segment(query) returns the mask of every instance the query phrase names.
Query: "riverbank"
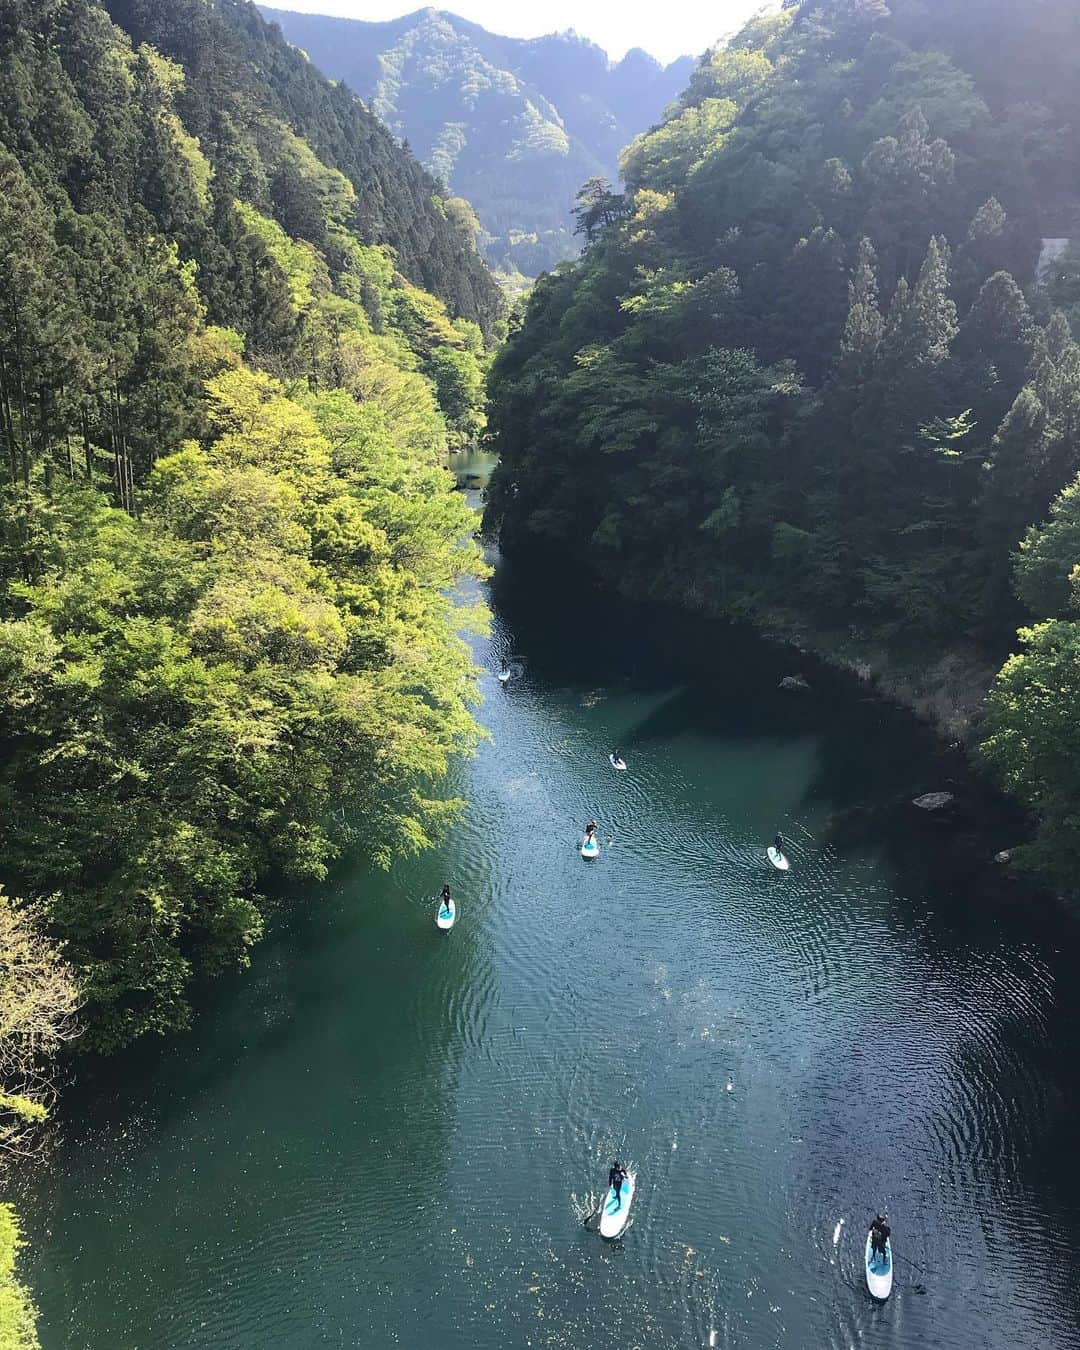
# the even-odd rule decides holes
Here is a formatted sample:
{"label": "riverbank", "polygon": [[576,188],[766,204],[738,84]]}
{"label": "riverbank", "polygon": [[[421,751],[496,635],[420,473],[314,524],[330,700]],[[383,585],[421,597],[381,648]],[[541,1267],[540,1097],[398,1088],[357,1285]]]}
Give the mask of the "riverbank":
{"label": "riverbank", "polygon": [[[835,698],[877,702],[912,716],[927,733],[924,773],[916,773],[887,807],[897,810],[910,806],[914,797],[933,791],[950,791],[955,799],[952,809],[937,815],[937,823],[952,822],[955,853],[970,865],[988,865],[1002,850],[1012,850],[1030,837],[1032,827],[1021,807],[991,784],[979,767],[976,751],[978,724],[984,698],[999,668],[969,641],[948,649],[903,650],[850,630],[814,624],[804,616],[769,605],[768,610],[745,607],[735,616],[700,584],[673,585],[668,578],[645,577],[638,571],[608,574],[580,556],[569,562],[564,555],[538,554],[535,539],[510,545],[508,555],[519,567],[549,576],[566,573],[580,591],[582,574],[591,576],[598,587],[628,603],[735,631],[750,630],[777,650],[776,680],[790,680],[790,700],[813,699],[823,692]],[[987,884],[1007,882],[1011,891],[1046,894],[1033,880],[1016,877],[1014,869],[996,863],[987,874]],[[863,823],[880,829],[880,803]],[[838,831],[847,836],[854,821],[838,822]]]}
{"label": "riverbank", "polygon": [[[955,826],[909,806],[914,789],[941,786],[951,761],[909,712],[866,694],[856,678],[765,641],[752,629],[615,598],[566,563],[540,570],[503,561],[474,597],[491,599],[492,635],[469,637],[485,696],[479,715],[490,737],[452,769],[444,790],[469,804],[438,848],[381,870],[346,862],[323,887],[291,881],[249,969],[207,985],[190,1034],[85,1068],[63,1102],[63,1138],[51,1165],[26,1178],[27,1279],[39,1299],[44,1350],[115,1350],[119,1346],[299,1350],[318,1344],[409,1345],[414,1350],[560,1350],[583,1339],[662,1350],[798,1350],[896,1342],[982,1350],[1080,1349],[1069,1337],[1077,1180],[1068,1165],[1077,1097],[1076,925],[1056,905],[1024,906],[951,850]],[[899,1284],[884,1310],[864,1295],[861,1223],[876,1203],[888,1206],[898,1252],[939,1273],[916,1295]],[[581,1226],[615,1156],[638,1173],[632,1225],[615,1249]],[[449,880],[460,907],[453,933],[436,931],[435,896]],[[789,842],[790,872],[769,868],[763,849],[779,827]],[[600,821],[601,857],[582,862],[579,831],[591,815]],[[803,670],[815,692],[806,697],[777,688],[784,672]],[[494,674],[511,655],[519,673],[504,687]],[[606,756],[617,746],[630,769],[615,775]]]}
{"label": "riverbank", "polygon": [[888,646],[854,632],[845,634],[836,629],[818,628],[792,614],[772,613],[755,617],[754,625],[764,636],[802,653],[811,653],[819,661],[850,674],[871,687],[876,695],[906,707],[950,744],[974,749],[974,732],[989,688],[999,668],[973,647],[961,646],[945,650],[925,650],[919,655],[902,655]]}
{"label": "riverbank", "polygon": [[602,582],[628,600],[667,604],[717,622],[745,622],[769,640],[855,678],[872,688],[875,695],[905,707],[927,724],[947,743],[974,749],[974,734],[985,697],[1000,667],[971,643],[964,642],[945,648],[928,646],[906,651],[859,632],[854,624],[847,630],[814,622],[805,615],[769,604],[767,610],[743,607],[737,615],[710,597],[701,586],[657,586],[630,572],[611,577],[591,568]]}

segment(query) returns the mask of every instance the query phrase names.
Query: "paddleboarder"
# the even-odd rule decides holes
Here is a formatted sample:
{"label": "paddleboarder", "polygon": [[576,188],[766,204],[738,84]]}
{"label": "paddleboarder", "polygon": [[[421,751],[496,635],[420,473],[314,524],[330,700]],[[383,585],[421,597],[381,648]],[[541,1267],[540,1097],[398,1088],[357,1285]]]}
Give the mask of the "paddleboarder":
{"label": "paddleboarder", "polygon": [[620,1161],[616,1160],[609,1171],[609,1185],[615,1192],[615,1207],[617,1211],[621,1206],[621,1191],[628,1174]]}
{"label": "paddleboarder", "polygon": [[886,1246],[891,1230],[884,1217],[878,1213],[871,1224],[870,1232],[872,1247],[872,1253],[875,1260],[879,1255],[884,1262],[886,1255]]}

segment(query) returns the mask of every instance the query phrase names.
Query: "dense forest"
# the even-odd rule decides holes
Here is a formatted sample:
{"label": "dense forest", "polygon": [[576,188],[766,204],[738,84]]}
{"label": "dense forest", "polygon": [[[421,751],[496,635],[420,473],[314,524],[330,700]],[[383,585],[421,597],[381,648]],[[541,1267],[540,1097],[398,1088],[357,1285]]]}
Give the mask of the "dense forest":
{"label": "dense forest", "polygon": [[1058,883],[1080,883],[1080,753],[1072,727],[1080,666],[1080,245],[1060,243],[1080,234],[1080,12],[1070,0],[1016,6],[1004,0],[812,0],[754,20],[731,43],[708,54],[663,122],[624,152],[625,195],[594,183],[577,203],[586,254],[540,281],[492,372],[492,426],[501,455],[487,515],[509,550],[553,547],[576,554],[631,593],[765,622],[870,667],[904,670],[925,690],[965,676],[981,695],[1010,651],[976,725],[986,763],[1041,822],[1025,858]]}
{"label": "dense forest", "polygon": [[388,22],[366,22],[262,8],[323,71],[353,88],[391,129],[404,138],[435,174],[477,209],[484,255],[509,285],[517,285],[579,252],[570,211],[576,189],[591,176],[615,177],[621,150],[635,135],[652,125],[685,84],[695,63],[687,56],[664,67],[638,48],[613,64],[599,47],[571,32],[527,40],[499,36],[449,13],[428,8]]}
{"label": "dense forest", "polygon": [[[452,488],[448,455],[488,440],[500,451],[487,516],[510,552],[571,555],[630,594],[767,624],[856,664],[902,672],[930,694],[953,679],[979,696],[972,737],[988,770],[1029,809],[1037,830],[1019,858],[1060,886],[1080,884],[1080,412],[1080,15],[1072,0],[807,0],[764,14],[686,73],[678,100],[624,148],[617,190],[613,153],[675,96],[665,73],[638,52],[613,69],[591,44],[565,38],[515,44],[433,12],[385,27],[387,46],[367,49],[373,109],[327,78],[246,0],[6,0],[0,17],[0,1163],[35,1151],[56,1094],[51,1067],[66,1044],[108,1053],[188,1025],[195,981],[243,963],[274,912],[273,879],[318,883],[346,853],[383,863],[433,841],[461,808],[437,786],[452,759],[476,746],[476,672],[459,631],[484,617],[454,603],[458,581],[484,573],[470,512]],[[18,1221],[0,1205],[0,1346],[35,1346],[33,1302],[17,1280]],[[507,329],[500,292],[477,247],[506,268],[533,273],[570,253],[569,218],[585,251],[542,277]],[[395,137],[414,134],[427,169]]]}
{"label": "dense forest", "polygon": [[[473,444],[484,428],[483,375],[501,320],[501,296],[477,252],[468,208],[440,197],[436,183],[357,100],[323,78],[248,4],[194,0],[117,0],[110,13],[83,0],[7,0],[0,26],[0,1144],[4,1157],[27,1152],[52,1100],[46,1061],[66,1039],[102,1051],[187,1024],[192,980],[244,960],[272,908],[259,883],[273,874],[318,880],[346,850],[380,861],[423,847],[456,811],[433,787],[453,756],[476,742],[474,674],[451,597],[456,579],[481,570],[470,516],[446,468],[448,452]],[[19,1233],[7,1211],[0,1211],[0,1341],[31,1345],[32,1312],[12,1273]]]}

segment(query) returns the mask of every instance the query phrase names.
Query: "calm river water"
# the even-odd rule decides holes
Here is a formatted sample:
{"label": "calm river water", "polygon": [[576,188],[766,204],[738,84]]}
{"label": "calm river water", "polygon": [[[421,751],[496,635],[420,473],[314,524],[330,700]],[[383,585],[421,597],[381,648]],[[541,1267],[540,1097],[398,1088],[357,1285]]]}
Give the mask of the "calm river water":
{"label": "calm river water", "polygon": [[[840,844],[828,824],[841,811],[935,779],[924,740],[907,720],[836,688],[800,698],[776,690],[791,661],[742,635],[666,621],[574,590],[574,579],[523,585],[503,566],[491,590],[497,624],[476,655],[493,672],[502,654],[521,657],[520,675],[504,688],[489,674],[481,717],[493,737],[455,776],[469,813],[442,850],[381,874],[358,868],[297,897],[291,915],[256,952],[252,969],[207,991],[192,1035],[91,1068],[65,1097],[65,1142],[21,1202],[32,1244],[24,1270],[39,1299],[45,1350],[295,1350],[331,1346],[420,1350],[735,1347],[792,1350],[862,1347],[1080,1347],[1078,1292],[1080,1043],[1079,928],[1051,902],[1008,897],[942,855],[932,824],[875,829]],[[638,1170],[632,1224],[619,1244],[604,1243],[581,1223],[615,1154]],[[888,1210],[897,1258],[894,1297],[878,1307],[866,1295],[860,1254],[874,1208]],[[435,931],[433,896],[447,877],[459,895],[459,926],[446,938]],[[778,825],[791,841],[792,871],[775,873],[762,854]],[[588,816],[600,820],[601,856],[585,864],[576,847]],[[616,745],[631,767],[616,775],[606,757]]]}

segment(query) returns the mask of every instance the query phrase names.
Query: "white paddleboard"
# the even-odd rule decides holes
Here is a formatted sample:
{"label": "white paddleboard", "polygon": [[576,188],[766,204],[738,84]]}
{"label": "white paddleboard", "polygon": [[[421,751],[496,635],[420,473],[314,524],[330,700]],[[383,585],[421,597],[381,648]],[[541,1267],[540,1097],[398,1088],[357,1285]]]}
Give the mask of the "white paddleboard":
{"label": "white paddleboard", "polygon": [[616,759],[613,754],[609,754],[609,761],[614,769],[621,771],[627,771],[627,765],[624,760]]}
{"label": "white paddleboard", "polygon": [[592,859],[597,857],[600,849],[599,842],[595,839],[582,841],[581,850],[581,856],[586,859]]}
{"label": "white paddleboard", "polygon": [[767,850],[767,857],[773,867],[779,870],[788,870],[790,865],[789,861],[785,855],[777,850],[774,846],[769,846]]}
{"label": "white paddleboard", "polygon": [[436,919],[437,925],[440,930],[447,931],[453,927],[456,920],[456,902],[451,898],[448,908],[443,906],[441,899],[438,906]]}
{"label": "white paddleboard", "polygon": [[868,1232],[865,1250],[865,1262],[867,1286],[872,1297],[882,1301],[888,1298],[891,1291],[893,1279],[893,1265],[891,1249],[891,1238],[886,1238],[885,1257],[872,1255],[872,1239]]}
{"label": "white paddleboard", "polygon": [[608,1188],[601,1214],[599,1229],[601,1236],[608,1238],[618,1237],[625,1228],[629,1218],[629,1213],[635,1189],[635,1174],[630,1173],[623,1182],[620,1194],[617,1201],[613,1186]]}
{"label": "white paddleboard", "polygon": [[511,677],[511,671],[507,670],[508,671],[502,671],[498,673],[498,680],[503,683],[505,683],[509,681]]}

